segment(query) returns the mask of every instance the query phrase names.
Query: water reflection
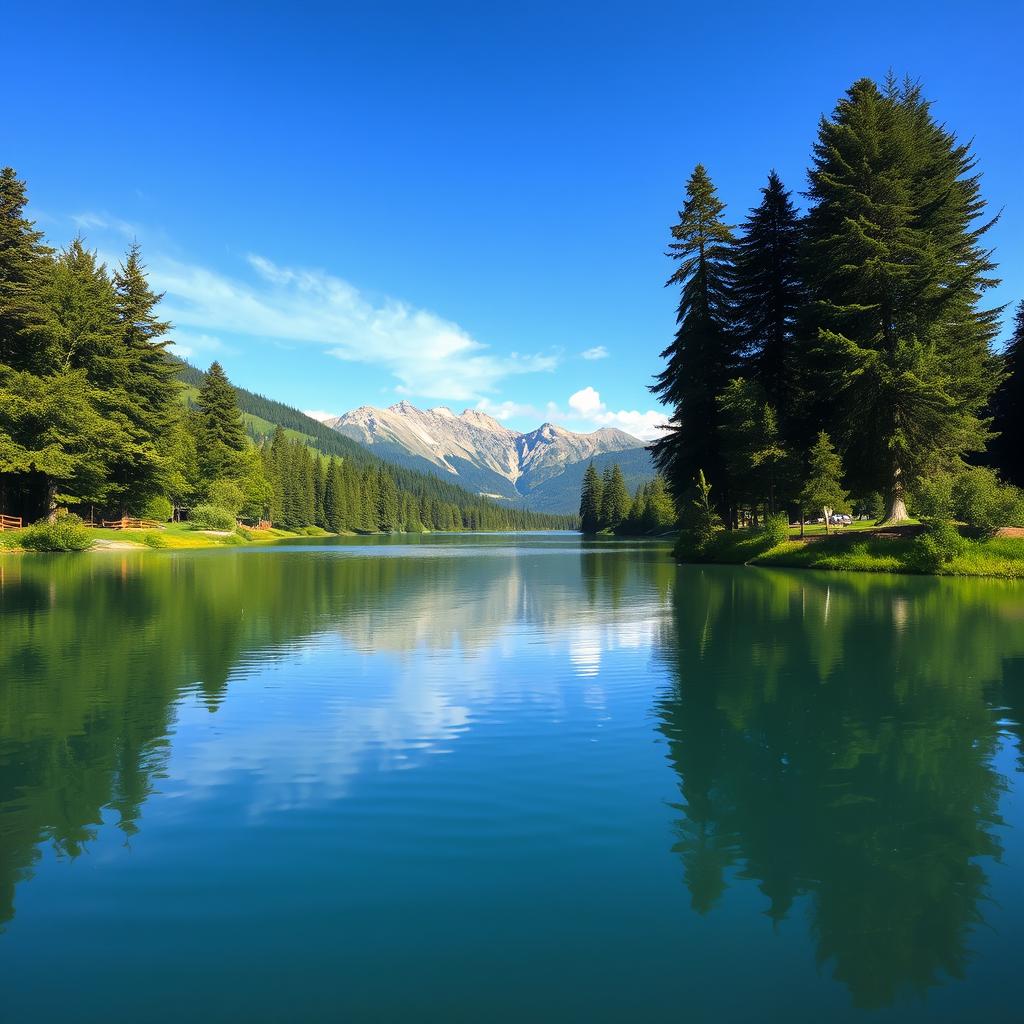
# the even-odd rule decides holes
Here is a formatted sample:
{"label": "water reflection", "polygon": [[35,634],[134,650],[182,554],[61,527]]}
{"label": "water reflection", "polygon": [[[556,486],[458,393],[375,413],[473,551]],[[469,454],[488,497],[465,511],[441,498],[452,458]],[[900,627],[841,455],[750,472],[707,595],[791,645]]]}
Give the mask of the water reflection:
{"label": "water reflection", "polygon": [[707,914],[721,898],[731,870],[759,884],[770,919],[786,919],[797,896],[810,896],[811,925],[818,956],[848,988],[857,1007],[885,1007],[905,989],[923,992],[946,977],[962,977],[968,963],[970,932],[981,922],[986,890],[985,860],[1001,856],[999,800],[1006,783],[992,765],[1002,737],[998,708],[1020,689],[1008,677],[1024,652],[1018,588],[985,581],[847,578],[759,571],[738,572],[711,569],[688,572],[673,595],[673,617],[661,643],[675,680],[657,708],[681,794],[675,846],[695,911]]}
{"label": "water reflection", "polygon": [[[309,845],[333,833],[328,811],[351,800],[355,779],[385,780],[362,806],[371,845],[376,800],[388,800],[392,821],[416,812],[427,840],[442,837],[432,865],[458,864],[497,847],[480,838],[479,806],[527,860],[533,833],[549,836],[538,863],[586,877],[586,859],[612,848],[610,832],[639,838],[644,854],[615,865],[620,879],[644,872],[652,850],[672,873],[672,892],[658,892],[661,915],[687,892],[691,910],[670,919],[664,945],[719,912],[736,890],[759,890],[770,928],[804,931],[804,907],[818,962],[847,989],[855,1006],[880,1008],[966,973],[1006,833],[1000,814],[1008,781],[996,768],[1002,746],[1021,743],[1024,706],[1024,601],[1018,584],[676,567],[658,550],[552,541],[477,541],[455,548],[358,545],[358,555],[320,549],[0,559],[0,928],[15,915],[15,891],[49,850],[76,859],[112,821],[129,843],[143,826],[147,803],[167,796],[186,809],[230,796],[254,823],[290,813]],[[386,776],[463,745],[475,730],[485,736],[471,758],[412,793],[391,794]],[[606,733],[604,776],[579,775],[580,745]],[[644,772],[652,734],[665,744],[667,767],[654,757],[660,783]],[[627,941],[611,911],[602,943],[618,948]],[[196,726],[226,718],[226,702],[246,711],[215,732]],[[736,926],[753,943],[764,920],[750,915]],[[514,766],[522,791],[503,789],[499,775]],[[663,809],[659,783],[679,794]],[[586,832],[600,818],[599,838]]]}

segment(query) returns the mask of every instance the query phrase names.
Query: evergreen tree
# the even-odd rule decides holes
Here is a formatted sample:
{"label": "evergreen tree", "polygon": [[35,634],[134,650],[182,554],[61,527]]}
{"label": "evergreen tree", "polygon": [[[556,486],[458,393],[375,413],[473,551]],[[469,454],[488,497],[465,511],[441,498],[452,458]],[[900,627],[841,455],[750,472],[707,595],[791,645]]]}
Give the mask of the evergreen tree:
{"label": "evergreen tree", "polygon": [[[732,232],[722,218],[724,207],[703,165],[698,165],[688,181],[684,206],[675,225],[669,255],[680,263],[666,285],[681,285],[675,340],[660,354],[667,362],[650,389],[673,410],[672,422],[665,435],[652,446],[653,458],[676,494],[682,493],[701,467],[720,480],[726,479],[719,438],[717,399],[738,367],[740,342],[734,330],[732,300],[734,245]],[[728,505],[727,487],[720,492],[720,507]]]}
{"label": "evergreen tree", "polygon": [[602,488],[601,523],[603,529],[616,530],[629,515],[632,500],[626,487],[620,466],[616,463],[609,467],[605,473]]}
{"label": "evergreen tree", "polygon": [[745,348],[745,356],[753,376],[785,414],[791,409],[794,375],[792,347],[798,313],[803,303],[804,291],[800,269],[801,227],[799,215],[775,170],[770,173],[759,205],[751,211],[736,249],[735,266],[735,315]]}
{"label": "evergreen tree", "polygon": [[685,557],[702,556],[722,523],[711,496],[712,488],[702,469],[699,469],[694,479],[692,486],[683,503],[680,519],[681,530],[678,551]]}
{"label": "evergreen tree", "polygon": [[659,533],[672,528],[678,519],[675,504],[663,478],[657,474],[646,486],[644,516],[645,532]]}
{"label": "evergreen tree", "polygon": [[581,529],[584,534],[593,534],[598,532],[601,527],[602,515],[603,483],[591,460],[584,475],[582,487],[579,512],[581,521]]}
{"label": "evergreen tree", "polygon": [[12,167],[5,167],[0,172],[0,365],[42,374],[52,369],[48,358],[46,322],[48,318],[42,291],[52,266],[50,258],[52,250],[43,243],[43,235],[24,215],[27,195],[24,183],[18,179]]}
{"label": "evergreen tree", "polygon": [[399,503],[399,495],[393,478],[382,464],[378,469],[377,518],[378,528],[385,532],[396,531],[400,528]]}
{"label": "evergreen tree", "polygon": [[202,475],[207,481],[238,476],[241,466],[241,455],[249,443],[233,389],[219,362],[214,361],[207,372],[197,403],[201,444],[199,452]]}
{"label": "evergreen tree", "polygon": [[1006,480],[1020,487],[1024,487],[1024,300],[1017,305],[1013,335],[1003,355],[1003,379],[993,401],[994,420],[993,425],[996,436],[992,444],[992,453],[994,465]]}
{"label": "evergreen tree", "polygon": [[804,509],[821,509],[825,522],[825,529],[828,534],[831,515],[836,512],[849,512],[848,493],[842,486],[843,468],[841,456],[836,452],[827,433],[822,430],[809,454],[809,464],[808,475],[801,493],[801,501]]}
{"label": "evergreen tree", "polygon": [[971,151],[931,117],[929,106],[916,85],[888,83],[884,92],[867,79],[855,82],[830,119],[822,119],[810,174],[807,268],[812,301],[809,318],[820,376],[813,385],[831,420],[842,423],[843,448],[858,491],[884,490],[887,522],[906,519],[905,486],[919,474],[957,463],[965,453],[983,448],[988,434],[982,412],[997,381],[998,367],[989,348],[999,312],[978,309],[981,293],[993,284],[992,261],[979,242],[989,225],[977,222],[985,207]]}
{"label": "evergreen tree", "polygon": [[110,471],[120,487],[122,505],[140,509],[148,498],[167,489],[169,466],[162,450],[161,440],[171,429],[173,420],[177,417],[179,385],[174,364],[167,357],[169,323],[158,318],[155,310],[163,296],[152,291],[147,282],[138,244],[133,243],[119,269],[114,275],[115,307],[127,364],[126,388],[130,399],[126,407],[126,415],[135,440],[130,456]]}

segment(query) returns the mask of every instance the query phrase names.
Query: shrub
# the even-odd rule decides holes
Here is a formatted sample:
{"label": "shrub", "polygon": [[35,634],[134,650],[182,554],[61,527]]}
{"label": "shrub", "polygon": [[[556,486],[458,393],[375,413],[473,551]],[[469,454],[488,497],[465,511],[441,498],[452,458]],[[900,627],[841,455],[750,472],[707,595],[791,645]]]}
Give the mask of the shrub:
{"label": "shrub", "polygon": [[74,514],[62,514],[51,522],[41,521],[25,529],[19,536],[19,543],[27,549],[39,551],[82,551],[90,547],[92,542],[81,519]]}
{"label": "shrub", "polygon": [[934,573],[940,571],[943,566],[947,565],[965,549],[966,544],[955,525],[947,520],[935,520],[927,527],[926,531],[913,542],[910,558],[912,566],[922,573]]}
{"label": "shrub", "polygon": [[149,547],[158,549],[168,547],[168,543],[165,537],[158,533],[147,533],[143,538],[143,543]]}
{"label": "shrub", "polygon": [[952,484],[951,499],[953,514],[967,524],[990,534],[1002,526],[1020,525],[1024,522],[1024,494],[1017,488],[1000,482],[996,474],[988,468],[976,467],[962,472]]}
{"label": "shrub", "polygon": [[949,520],[953,518],[953,493],[954,477],[948,472],[937,472],[928,477],[919,479],[912,495],[913,514],[922,520]]}
{"label": "shrub", "polygon": [[769,548],[773,548],[788,541],[790,536],[788,516],[781,514],[775,514],[767,517],[766,522],[759,532],[764,541]]}
{"label": "shrub", "polygon": [[245,501],[242,490],[236,482],[231,480],[221,479],[210,484],[208,491],[208,503],[219,508],[228,510],[233,517],[237,516]]}
{"label": "shrub", "polygon": [[190,523],[193,528],[224,531],[233,531],[236,525],[235,516],[229,509],[210,504],[201,504],[194,507],[190,513]]}
{"label": "shrub", "polygon": [[142,517],[160,522],[167,522],[172,518],[173,512],[173,506],[170,500],[166,497],[162,495],[158,495],[151,498],[146,504],[143,510]]}

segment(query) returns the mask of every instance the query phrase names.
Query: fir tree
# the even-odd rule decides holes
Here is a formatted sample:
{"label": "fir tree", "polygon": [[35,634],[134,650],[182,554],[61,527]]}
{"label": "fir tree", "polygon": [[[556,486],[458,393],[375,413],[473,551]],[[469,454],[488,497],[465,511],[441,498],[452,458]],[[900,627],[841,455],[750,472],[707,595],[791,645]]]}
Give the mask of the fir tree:
{"label": "fir tree", "polygon": [[48,361],[46,324],[47,313],[43,299],[43,290],[52,265],[49,257],[53,251],[43,243],[43,235],[24,215],[27,195],[24,183],[18,179],[12,167],[5,167],[0,172],[0,364],[13,369],[44,373],[53,368]]}
{"label": "fir tree", "polygon": [[809,454],[808,465],[808,475],[801,493],[801,502],[804,509],[821,509],[825,523],[825,531],[828,532],[832,513],[849,511],[848,492],[842,488],[843,467],[841,456],[836,452],[827,433],[822,430]]}
{"label": "fir tree", "polygon": [[626,487],[620,466],[616,463],[606,469],[602,485],[601,524],[602,529],[616,530],[624,520],[628,517],[632,500]]}
{"label": "fir tree", "polygon": [[703,555],[722,523],[711,496],[712,487],[706,478],[703,470],[699,469],[694,479],[692,486],[683,503],[680,519],[681,532],[677,552],[685,557],[699,557]]}
{"label": "fir tree", "polygon": [[811,339],[820,375],[813,385],[830,418],[841,423],[844,452],[859,491],[884,490],[887,522],[906,519],[905,488],[912,479],[983,447],[988,434],[982,412],[997,380],[997,366],[989,348],[999,311],[979,310],[980,295],[993,284],[991,259],[979,243],[989,224],[977,222],[985,207],[971,151],[934,120],[918,86],[888,84],[884,93],[869,79],[855,82],[830,119],[821,120],[810,177],[811,210],[807,222]]}
{"label": "fir tree", "polygon": [[992,444],[992,453],[994,465],[1006,480],[1020,487],[1024,487],[1024,300],[1017,305],[1013,335],[1003,354],[1003,379],[993,401],[994,420],[993,426],[996,436]]}
{"label": "fir tree", "polygon": [[797,316],[805,297],[800,269],[801,227],[799,216],[781,180],[773,169],[769,175],[760,204],[751,211],[736,249],[735,266],[735,315],[745,348],[744,354],[753,376],[773,398],[777,407],[787,414],[791,405],[795,368],[792,359],[792,348]]}
{"label": "fir tree", "polygon": [[[719,416],[716,401],[738,366],[739,342],[733,328],[732,292],[734,243],[731,230],[722,219],[724,208],[704,167],[698,164],[689,180],[679,222],[673,227],[669,255],[680,263],[666,285],[681,285],[681,296],[677,311],[678,328],[673,342],[660,354],[667,362],[650,389],[673,410],[672,422],[665,435],[651,446],[654,460],[675,493],[682,493],[701,467],[720,480],[726,476],[717,431]],[[728,503],[724,488],[720,502],[723,507]]]}
{"label": "fir tree", "polygon": [[201,444],[199,451],[202,474],[207,481],[236,476],[241,468],[241,454],[249,443],[233,389],[219,362],[214,361],[207,372],[197,403]]}
{"label": "fir tree", "polygon": [[582,487],[579,512],[581,521],[581,529],[584,534],[595,534],[601,529],[603,486],[602,480],[591,460],[584,475]]}
{"label": "fir tree", "polygon": [[147,281],[138,243],[133,243],[114,277],[115,308],[127,362],[127,388],[131,400],[125,410],[137,442],[130,457],[111,472],[119,480],[122,504],[140,508],[147,498],[167,488],[169,467],[159,440],[168,433],[179,411],[177,400],[180,386],[177,380],[175,367],[166,354],[170,324],[156,317],[155,310],[163,296],[152,291]]}

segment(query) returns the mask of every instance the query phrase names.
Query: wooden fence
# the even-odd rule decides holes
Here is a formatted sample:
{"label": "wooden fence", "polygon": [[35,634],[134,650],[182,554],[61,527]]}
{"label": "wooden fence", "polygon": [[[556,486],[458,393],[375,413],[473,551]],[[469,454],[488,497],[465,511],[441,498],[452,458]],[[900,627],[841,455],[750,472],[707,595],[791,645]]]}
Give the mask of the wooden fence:
{"label": "wooden fence", "polygon": [[23,521],[21,517],[10,516],[6,515],[0,515],[0,531],[9,530],[17,530],[23,528]]}
{"label": "wooden fence", "polygon": [[115,530],[138,529],[160,529],[164,528],[164,524],[151,519],[142,519],[138,518],[122,517],[121,519],[112,521],[102,521],[102,528]]}

